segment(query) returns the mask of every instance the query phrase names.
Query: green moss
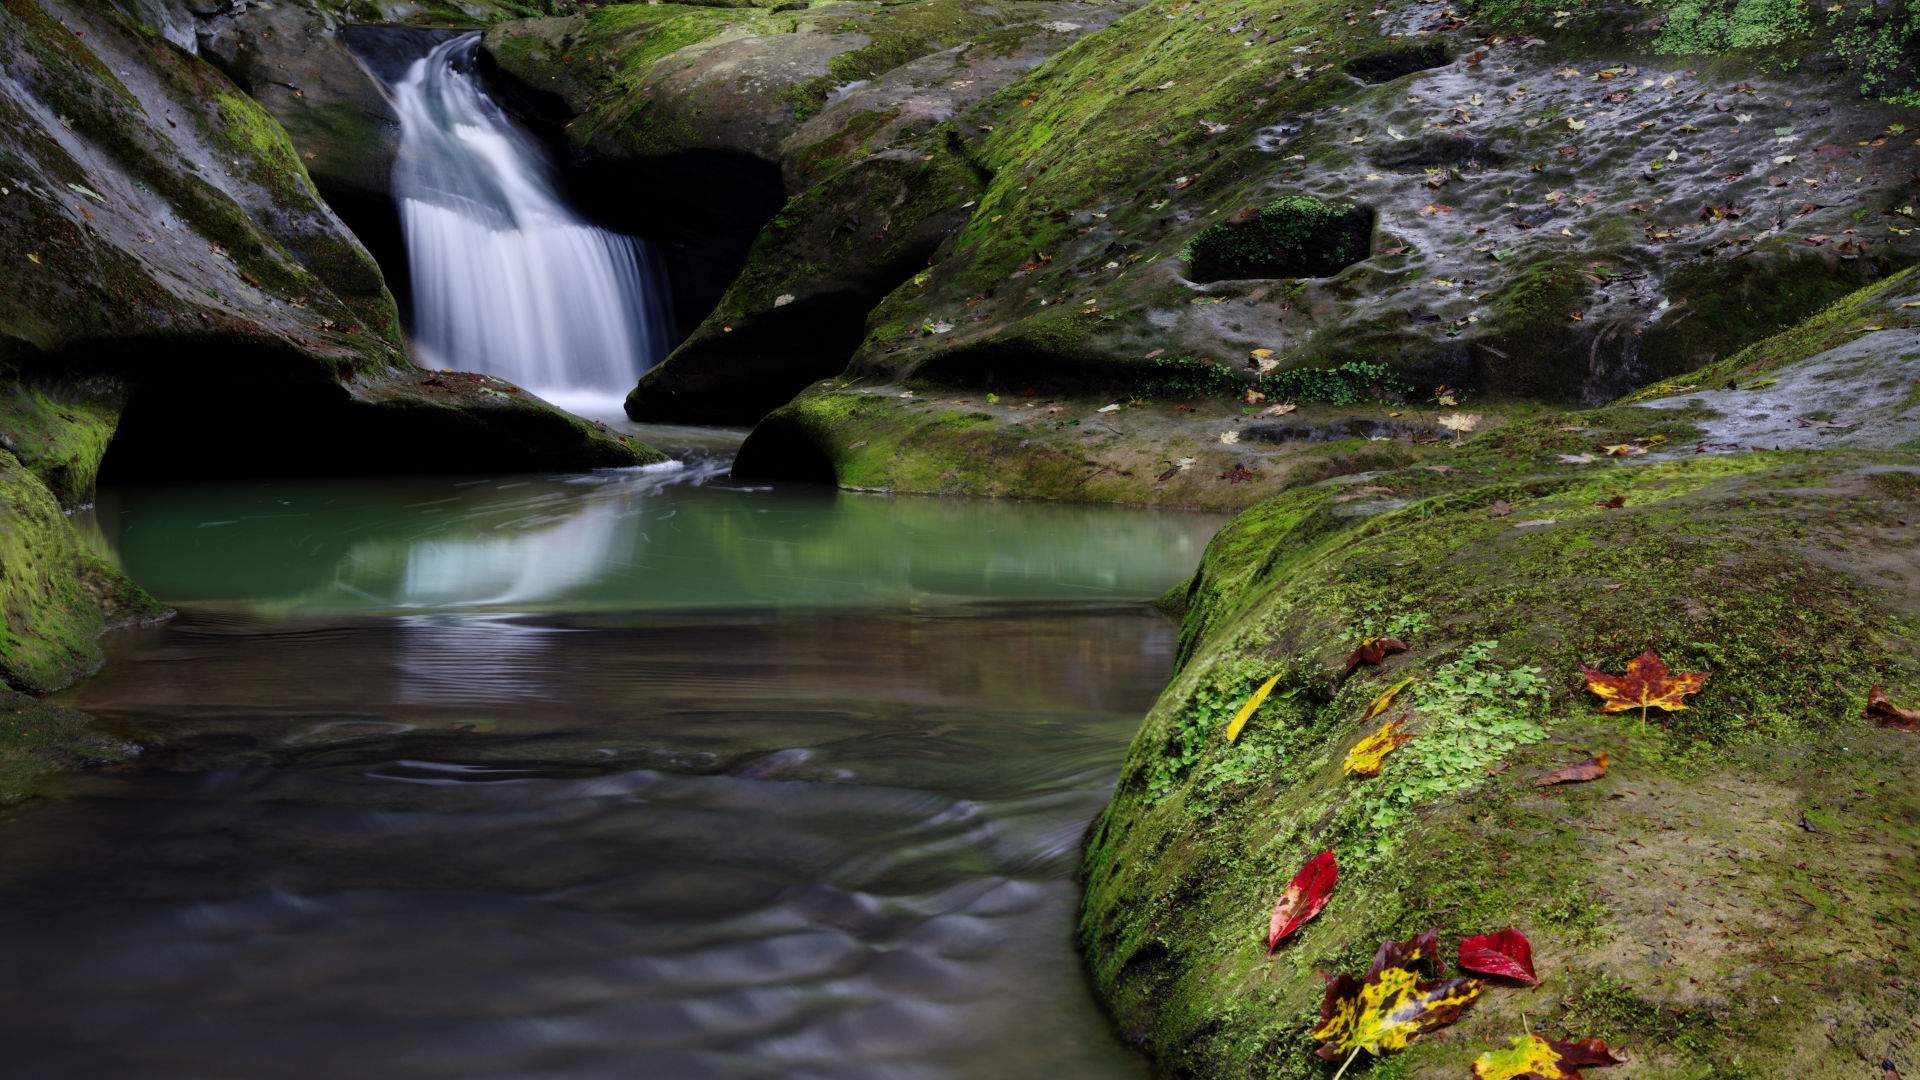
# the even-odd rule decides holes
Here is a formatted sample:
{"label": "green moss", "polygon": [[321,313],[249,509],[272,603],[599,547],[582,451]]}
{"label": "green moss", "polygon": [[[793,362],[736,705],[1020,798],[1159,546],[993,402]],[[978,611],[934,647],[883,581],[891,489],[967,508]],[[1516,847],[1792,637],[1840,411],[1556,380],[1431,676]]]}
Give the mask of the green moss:
{"label": "green moss", "polygon": [[1288,195],[1267,202],[1251,215],[1213,225],[1198,233],[1183,252],[1193,280],[1204,282],[1233,278],[1326,277],[1368,256],[1373,222],[1373,212],[1350,206],[1333,206],[1308,195]]}
{"label": "green moss", "polygon": [[118,419],[118,405],[91,394],[51,390],[26,383],[0,381],[0,448],[6,448],[51,491],[62,506],[73,507],[87,500]]}
{"label": "green moss", "polygon": [[[1740,1000],[1757,979],[1782,1006],[1672,1009],[1674,989],[1639,961],[1650,914],[1605,898],[1614,859],[1634,867],[1636,896],[1716,896],[1715,916],[1732,926],[1766,926],[1778,897],[1802,888],[1778,862],[1740,863],[1757,896],[1711,891],[1700,858],[1739,828],[1778,838],[1774,799],[1805,784],[1837,788],[1901,776],[1907,744],[1873,737],[1856,716],[1869,683],[1920,687],[1919,612],[1866,571],[1901,541],[1887,529],[1918,510],[1904,484],[1873,479],[1902,457],[1770,454],[1595,467],[1540,462],[1524,429],[1490,450],[1466,444],[1449,472],[1370,475],[1367,483],[1427,493],[1401,510],[1369,517],[1343,513],[1334,488],[1294,490],[1244,513],[1218,535],[1186,596],[1179,670],[1133,744],[1119,792],[1089,838],[1081,938],[1100,989],[1122,1025],[1171,1073],[1316,1077],[1304,1034],[1321,989],[1315,970],[1358,970],[1379,940],[1436,925],[1450,936],[1518,924],[1532,935],[1563,998],[1490,999],[1447,1042],[1418,1046],[1394,1066],[1406,1075],[1444,1075],[1519,1027],[1516,1005],[1539,1027],[1611,1023],[1605,980],[1631,976],[1640,1019],[1619,1028],[1655,1077],[1814,1075],[1826,1066],[1817,1026],[1785,1020],[1857,974],[1853,959],[1690,955],[1686,992]],[[1580,690],[1579,662],[1614,670],[1647,646],[1681,669],[1715,673],[1691,709],[1650,723],[1596,713]],[[1273,962],[1262,962],[1264,913],[1302,858],[1325,847],[1337,851],[1343,871],[1338,901]],[[1397,751],[1377,780],[1342,777],[1341,756],[1370,727],[1356,720],[1373,695],[1407,675],[1416,679],[1396,709],[1422,737]],[[1398,615],[1414,651],[1341,680],[1341,661],[1356,636]],[[1864,888],[1912,918],[1895,885],[1848,858],[1805,854],[1823,890]],[[1540,799],[1529,778],[1574,756],[1608,751],[1616,765],[1606,782]],[[1219,733],[1252,685],[1278,671],[1284,696],[1263,707],[1232,746]],[[1653,835],[1658,817],[1685,822],[1674,847],[1641,852],[1619,838]],[[1705,779],[1752,785],[1754,803],[1731,815]],[[1840,735],[1872,753],[1818,765],[1821,747]],[[1837,1008],[1853,1016],[1881,1008],[1865,985]],[[1634,409],[1592,414],[1598,426],[1635,423]],[[1887,916],[1838,914],[1854,927]]]}
{"label": "green moss", "polygon": [[97,666],[100,654],[95,639],[109,621],[156,612],[154,601],[128,582],[82,543],[48,489],[11,454],[0,450],[0,683],[27,690],[47,690],[62,686]]}
{"label": "green moss", "polygon": [[1903,292],[1912,281],[1913,269],[1908,268],[1845,296],[1801,322],[1712,363],[1663,382],[1653,384],[1627,397],[1627,401],[1641,401],[1685,392],[1692,389],[1745,382],[1761,374],[1813,356],[1849,341],[1871,327],[1884,325],[1891,314],[1888,302]]}

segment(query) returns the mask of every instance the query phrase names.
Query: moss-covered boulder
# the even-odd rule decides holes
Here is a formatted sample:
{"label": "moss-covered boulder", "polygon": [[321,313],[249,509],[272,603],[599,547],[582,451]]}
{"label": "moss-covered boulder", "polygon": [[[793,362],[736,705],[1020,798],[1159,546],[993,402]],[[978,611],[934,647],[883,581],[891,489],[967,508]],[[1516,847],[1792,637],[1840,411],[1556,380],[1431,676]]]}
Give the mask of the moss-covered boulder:
{"label": "moss-covered boulder", "polygon": [[[1457,938],[1516,925],[1532,939],[1539,988],[1491,988],[1461,1023],[1358,1075],[1463,1077],[1474,1058],[1525,1031],[1609,1040],[1644,1078],[1848,1076],[1866,1062],[1892,1075],[1920,1067],[1903,1027],[1920,991],[1920,962],[1904,940],[1919,920],[1914,736],[1861,717],[1870,687],[1883,684],[1897,702],[1920,702],[1920,412],[1909,288],[1859,295],[1805,326],[1757,345],[1742,366],[1773,356],[1768,376],[1709,394],[1678,384],[1651,402],[1512,423],[1422,465],[1294,489],[1241,514],[1216,537],[1184,597],[1177,672],[1133,743],[1117,794],[1088,836],[1080,940],[1117,1025],[1171,1076],[1324,1077],[1312,1037],[1327,971],[1359,973],[1381,940],[1438,928],[1449,964]],[[1711,672],[1684,712],[1600,713],[1579,665],[1615,672],[1650,647],[1677,670]],[[1268,958],[1267,915],[1304,859],[1330,848],[1341,875],[1326,911]],[[1387,717],[1414,733],[1373,778],[1345,774],[1343,756]],[[1611,769],[1589,784],[1540,788],[1544,773],[1602,753]],[[1410,651],[1352,670],[1345,657],[1363,636],[1397,635]],[[1275,675],[1279,686],[1231,743],[1224,728],[1254,688]],[[1369,702],[1395,686],[1400,694],[1384,717],[1364,720]],[[1771,448],[1784,427],[1809,439]]]}
{"label": "moss-covered boulder", "polygon": [[[975,371],[952,354],[996,352],[1074,309],[1098,310],[1058,330],[1079,360],[1126,366],[1157,347],[1239,370],[1257,348],[1282,367],[1362,359],[1399,369],[1413,385],[1447,384],[1486,397],[1595,402],[1733,350],[1916,258],[1902,184],[1920,158],[1901,108],[1860,100],[1855,82],[1829,80],[1815,64],[1782,68],[1776,56],[1693,66],[1598,14],[1511,38],[1410,5],[1353,17],[1340,5],[1200,5],[1179,10],[1155,4],[1078,43],[977,109],[965,122],[989,131],[974,158],[992,178],[968,222],[926,275],[907,281],[874,313],[855,371]],[[1347,267],[1272,265],[1303,280],[1285,287],[1204,281],[1248,269],[1183,261],[1251,226],[1245,211],[1291,195],[1371,207],[1377,220],[1371,254]],[[1382,55],[1382,34],[1421,63],[1385,84],[1350,75],[1348,65]],[[954,333],[931,338],[917,332],[926,323],[952,323]],[[1844,199],[1786,196],[1846,186]]]}
{"label": "moss-covered boulder", "polygon": [[95,639],[109,624],[158,613],[157,605],[84,544],[66,518],[60,505],[35,474],[8,452],[0,451],[0,687],[41,692],[61,687],[96,668],[101,658]]}
{"label": "moss-covered boulder", "polygon": [[1197,234],[1183,252],[1191,279],[1202,283],[1234,278],[1328,277],[1363,259],[1369,254],[1374,213],[1363,207],[1333,206],[1308,195],[1287,195],[1239,212]]}

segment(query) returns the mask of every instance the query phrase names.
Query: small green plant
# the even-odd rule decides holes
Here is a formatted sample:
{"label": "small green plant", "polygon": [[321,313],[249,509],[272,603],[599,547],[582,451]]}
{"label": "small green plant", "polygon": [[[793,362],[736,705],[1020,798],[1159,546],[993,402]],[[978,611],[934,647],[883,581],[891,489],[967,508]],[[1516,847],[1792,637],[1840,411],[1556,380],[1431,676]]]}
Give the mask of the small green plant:
{"label": "small green plant", "polygon": [[1244,278],[1328,277],[1369,255],[1374,212],[1350,205],[1333,206],[1311,196],[1295,194],[1279,197],[1248,213],[1205,228],[1190,241],[1182,253],[1193,280],[1203,282]]}
{"label": "small green plant", "polygon": [[1189,399],[1224,394],[1235,394],[1244,389],[1245,383],[1220,365],[1186,355],[1158,357],[1148,363],[1150,372],[1139,389],[1139,396],[1181,398]]}
{"label": "small green plant", "polygon": [[1544,717],[1550,684],[1535,667],[1502,668],[1493,658],[1498,641],[1479,641],[1465,648],[1457,659],[1442,666],[1411,691],[1414,708],[1409,727],[1418,736],[1398,752],[1390,768],[1368,786],[1349,812],[1351,826],[1374,841],[1359,861],[1384,859],[1407,814],[1417,805],[1467,789],[1485,780],[1487,769],[1517,747],[1545,739]]}
{"label": "small green plant", "polygon": [[1270,399],[1277,401],[1320,402],[1341,406],[1351,405],[1366,400],[1377,400],[1401,396],[1407,393],[1407,388],[1396,379],[1390,369],[1369,361],[1348,361],[1335,367],[1321,368],[1299,368],[1271,373],[1259,380],[1258,389]]}
{"label": "small green plant", "polygon": [[1402,610],[1401,606],[1412,601],[1412,597],[1402,597],[1399,601],[1371,600],[1363,606],[1350,631],[1350,636],[1356,639],[1378,636],[1386,636],[1407,640],[1432,628],[1434,622],[1430,613],[1419,610]]}

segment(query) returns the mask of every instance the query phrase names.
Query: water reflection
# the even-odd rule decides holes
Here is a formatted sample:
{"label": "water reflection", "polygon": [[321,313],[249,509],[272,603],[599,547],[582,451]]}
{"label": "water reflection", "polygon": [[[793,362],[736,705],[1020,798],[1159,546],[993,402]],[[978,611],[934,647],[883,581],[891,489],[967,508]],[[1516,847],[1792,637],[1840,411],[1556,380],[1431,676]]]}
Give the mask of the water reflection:
{"label": "water reflection", "polygon": [[1069,944],[1077,837],[1106,795],[1130,731],[1166,671],[1173,627],[1140,608],[1038,612],[979,606],[921,613],[714,614],[575,622],[453,615],[321,619],[199,614],[116,639],[108,669],[67,698],[153,748],[141,770],[79,776],[8,823],[0,879],[0,1034],[14,1076],[882,1078],[1129,1078],[1144,1070],[1104,1028]]}
{"label": "water reflection", "polygon": [[1212,522],[1189,516],[734,489],[714,465],[569,477],[239,485],[107,493],[96,516],[101,539],[152,591],[183,609],[177,621],[110,636],[105,670],[61,697],[147,749],[138,767],[72,776],[6,822],[0,872],[0,1035],[11,1075],[35,1077],[572,1077],[1108,1080],[1145,1073],[1097,1012],[1071,944],[1077,841],[1109,791],[1129,737],[1168,672],[1175,627],[1142,604],[1191,572]]}
{"label": "water reflection", "polygon": [[1168,587],[1194,566],[1218,520],[1204,516],[834,493],[741,490],[725,483],[718,463],[697,463],[560,478],[396,481],[379,485],[337,481],[147,489],[103,494],[95,514],[99,531],[136,579],[169,602],[277,611],[567,611],[916,603],[987,599],[1134,599]]}

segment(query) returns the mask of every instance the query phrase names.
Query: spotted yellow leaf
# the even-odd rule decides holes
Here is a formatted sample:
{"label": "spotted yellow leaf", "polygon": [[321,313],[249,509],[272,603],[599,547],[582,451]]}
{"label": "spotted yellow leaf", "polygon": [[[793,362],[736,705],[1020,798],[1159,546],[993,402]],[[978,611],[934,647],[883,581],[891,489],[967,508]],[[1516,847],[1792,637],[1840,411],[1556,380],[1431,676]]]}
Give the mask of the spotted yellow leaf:
{"label": "spotted yellow leaf", "polygon": [[1326,1060],[1353,1059],[1362,1049],[1377,1057],[1403,1049],[1421,1035],[1454,1022],[1480,995],[1485,985],[1476,979],[1457,978],[1422,981],[1414,964],[1437,951],[1437,931],[1432,930],[1405,941],[1383,941],[1364,980],[1347,975],[1328,976],[1319,1025],[1310,1034],[1323,1043],[1315,1053]]}
{"label": "spotted yellow leaf", "polygon": [[1622,1063],[1601,1039],[1559,1041],[1528,1034],[1514,1038],[1506,1049],[1485,1052],[1473,1063],[1472,1072],[1473,1080],[1584,1080],[1581,1068],[1609,1066]]}

